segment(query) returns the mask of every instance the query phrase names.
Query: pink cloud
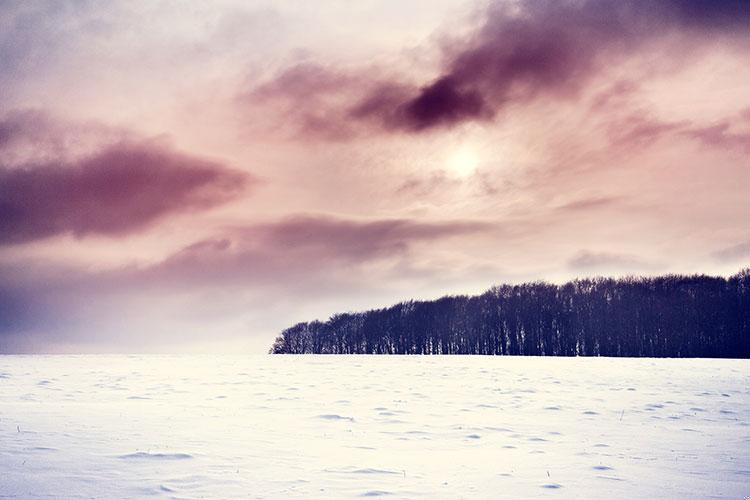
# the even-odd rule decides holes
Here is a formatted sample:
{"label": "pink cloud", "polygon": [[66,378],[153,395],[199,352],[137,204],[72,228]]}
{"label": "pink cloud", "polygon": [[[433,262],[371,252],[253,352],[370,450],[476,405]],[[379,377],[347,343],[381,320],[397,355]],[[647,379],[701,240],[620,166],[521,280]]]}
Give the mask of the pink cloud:
{"label": "pink cloud", "polygon": [[[7,341],[18,341],[25,333],[37,331],[54,331],[69,339],[74,338],[80,330],[92,331],[94,322],[101,321],[111,328],[113,322],[106,317],[111,309],[125,311],[130,301],[153,296],[156,304],[187,295],[207,298],[195,307],[210,308],[217,305],[216,293],[223,298],[234,315],[239,314],[247,294],[262,296],[267,302],[297,300],[301,303],[317,303],[325,298],[371,294],[386,287],[388,272],[403,274],[412,267],[412,248],[421,243],[435,243],[452,238],[463,238],[492,231],[493,225],[469,220],[429,222],[406,219],[361,220],[304,214],[273,221],[226,228],[216,236],[195,242],[152,264],[123,266],[107,270],[94,270],[51,262],[29,261],[27,266],[34,272],[22,272],[18,267],[0,263],[0,350],[7,353],[2,344]],[[379,262],[401,263],[398,271],[389,271],[389,265],[374,273],[366,265]],[[273,313],[264,319],[278,329],[287,321],[286,316]],[[410,279],[429,279],[435,270],[423,269],[424,275],[418,277],[410,270]],[[151,311],[160,322],[164,320],[164,311]],[[123,318],[117,323],[126,323],[134,318]],[[443,269],[441,275],[446,276],[451,273]],[[391,276],[392,281],[404,276]],[[253,311],[263,317],[263,311]]]}
{"label": "pink cloud", "polygon": [[[666,39],[677,33],[686,42],[709,37],[714,40],[749,34],[750,10],[745,2],[728,1],[674,0],[650,3],[633,0],[585,0],[580,2],[539,0],[511,4],[499,1],[491,3],[480,26],[463,39],[453,39],[443,50],[444,62],[434,79],[418,84],[372,67],[343,71],[308,64],[291,67],[255,91],[252,95],[287,99],[291,109],[290,117],[297,120],[301,129],[312,137],[347,139],[367,124],[392,132],[419,132],[449,127],[468,121],[490,121],[510,105],[528,103],[541,97],[565,101],[580,96],[594,78],[637,53],[649,43]],[[635,90],[636,84],[629,80],[623,80],[595,98],[592,107],[598,109]]]}
{"label": "pink cloud", "polygon": [[605,252],[595,252],[584,250],[578,253],[568,260],[568,266],[572,269],[578,272],[600,272],[604,271],[611,272],[614,270],[631,272],[639,270],[648,270],[654,266],[635,255]]}
{"label": "pink cloud", "polygon": [[723,121],[717,124],[709,126],[692,128],[683,132],[689,137],[696,139],[706,146],[711,148],[720,149],[737,149],[746,153],[750,153],[750,132],[740,133],[731,131],[731,123],[728,121]]}
{"label": "pink cloud", "polygon": [[113,143],[81,159],[29,163],[12,167],[0,167],[0,244],[19,243],[66,233],[81,237],[93,234],[116,236],[140,230],[163,217],[212,207],[230,200],[253,181],[250,176],[227,168],[219,163],[178,152],[152,141]]}

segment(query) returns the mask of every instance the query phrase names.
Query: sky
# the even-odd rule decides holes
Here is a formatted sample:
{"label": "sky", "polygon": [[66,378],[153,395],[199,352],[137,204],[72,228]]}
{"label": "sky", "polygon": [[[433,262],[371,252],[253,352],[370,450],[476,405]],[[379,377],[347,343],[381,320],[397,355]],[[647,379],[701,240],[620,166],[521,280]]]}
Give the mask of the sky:
{"label": "sky", "polygon": [[382,307],[404,300],[481,292],[495,284],[540,280],[559,282],[579,277],[681,273],[734,274],[750,262],[750,2],[743,0],[368,0],[179,2],[175,1],[4,1],[0,3],[0,353],[188,352],[266,352],[280,330],[302,320],[325,319],[333,313]]}

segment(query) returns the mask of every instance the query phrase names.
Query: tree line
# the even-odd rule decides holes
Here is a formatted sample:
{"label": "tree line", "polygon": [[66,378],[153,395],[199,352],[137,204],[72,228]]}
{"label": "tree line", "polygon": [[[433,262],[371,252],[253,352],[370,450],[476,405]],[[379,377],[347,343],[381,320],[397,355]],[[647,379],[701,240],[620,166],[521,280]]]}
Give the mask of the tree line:
{"label": "tree line", "polygon": [[271,348],[270,353],[363,354],[465,354],[557,356],[694,357],[750,358],[750,268],[728,278],[705,276],[707,275],[579,279],[558,285],[540,281],[515,285],[496,286],[478,296],[448,296],[432,301],[406,301],[387,308],[353,313],[336,314],[326,321],[302,322],[282,331]]}

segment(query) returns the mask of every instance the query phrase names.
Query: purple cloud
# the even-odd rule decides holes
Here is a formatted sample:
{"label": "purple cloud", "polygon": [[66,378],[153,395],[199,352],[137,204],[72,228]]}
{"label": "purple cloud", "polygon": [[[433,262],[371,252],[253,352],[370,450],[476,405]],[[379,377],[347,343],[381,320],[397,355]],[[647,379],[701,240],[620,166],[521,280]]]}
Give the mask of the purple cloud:
{"label": "purple cloud", "polygon": [[610,144],[626,151],[641,150],[645,147],[649,146],[666,137],[682,137],[692,140],[709,149],[728,150],[737,150],[743,152],[750,152],[750,133],[733,130],[736,126],[739,130],[747,119],[745,115],[747,111],[743,110],[731,116],[710,124],[701,124],[686,120],[680,121],[665,121],[646,113],[634,113],[622,118],[612,120],[607,126]]}
{"label": "purple cloud", "polygon": [[717,124],[708,126],[689,129],[683,132],[688,136],[699,141],[704,145],[711,148],[732,149],[737,149],[746,153],[750,153],[750,133],[740,133],[731,131],[731,123],[725,120]]}
{"label": "purple cloud", "polygon": [[437,223],[422,222],[406,219],[399,219],[368,221],[345,220],[329,217],[304,215],[285,219],[279,222],[250,227],[243,230],[244,234],[252,239],[261,241],[273,248],[290,248],[313,253],[320,251],[324,253],[356,260],[400,252],[406,249],[411,242],[435,240],[452,236],[485,231],[493,227],[487,223],[470,221],[445,221]]}
{"label": "purple cloud", "polygon": [[[156,297],[155,302],[177,300],[189,294],[196,303],[192,309],[217,306],[217,295],[223,297],[218,303],[227,305],[234,316],[252,307],[247,300],[264,300],[270,303],[297,300],[303,305],[333,298],[340,302],[342,292],[349,298],[360,294],[370,298],[390,282],[403,278],[404,270],[390,271],[390,265],[384,266],[375,279],[369,263],[392,260],[391,264],[400,263],[408,268],[412,258],[410,250],[415,244],[436,242],[492,231],[494,226],[487,223],[465,220],[426,222],[409,219],[359,220],[305,214],[270,222],[227,228],[215,236],[188,245],[158,262],[142,266],[128,265],[107,270],[95,270],[50,262],[29,261],[23,266],[31,271],[0,262],[0,352],[18,351],[16,344],[25,346],[23,337],[28,333],[56,331],[62,340],[75,337],[80,331],[93,332],[95,321],[101,321],[101,328],[124,324],[138,318],[119,318],[111,322],[109,311],[127,309],[128,301]],[[277,329],[287,321],[286,315],[271,314],[264,318]],[[157,308],[149,313],[155,322],[167,321],[170,314]],[[451,274],[449,270],[441,269],[441,274]],[[398,275],[383,279],[390,272]]]}
{"label": "purple cloud", "polygon": [[116,236],[136,231],[167,215],[208,208],[229,200],[250,182],[250,176],[227,168],[220,164],[174,151],[155,142],[141,141],[115,143],[79,160],[55,162],[39,162],[20,166],[0,168],[0,244],[19,243],[66,233],[81,237],[92,234]]}
{"label": "purple cloud", "polygon": [[415,243],[431,242],[490,231],[494,227],[490,223],[463,220],[436,222],[424,222],[408,219],[391,219],[363,221],[316,215],[302,214],[275,221],[229,228],[216,238],[210,238],[190,245],[145,271],[145,276],[153,275],[157,281],[187,280],[208,283],[264,283],[285,286],[314,279],[329,280],[338,273],[331,271],[343,266],[349,269],[370,261],[404,256]]}
{"label": "purple cloud", "polygon": [[531,0],[517,4],[496,2],[490,8],[484,25],[466,45],[449,55],[445,71],[432,83],[423,87],[412,97],[398,106],[396,112],[405,127],[417,131],[443,125],[450,125],[463,121],[488,118],[510,103],[526,101],[542,94],[557,97],[575,96],[594,74],[635,49],[646,40],[665,35],[672,30],[689,29],[715,32],[750,32],[750,4],[744,1],[676,0],[649,2],[638,0],[589,0],[585,1]]}
{"label": "purple cloud", "polygon": [[[354,122],[371,123],[387,131],[421,132],[440,127],[451,127],[463,122],[490,120],[511,104],[528,102],[541,97],[560,99],[576,97],[594,77],[638,51],[648,42],[679,33],[687,44],[706,36],[750,34],[750,9],[748,2],[740,0],[666,0],[659,2],[640,0],[529,0],[518,3],[498,1],[491,4],[481,25],[465,40],[453,40],[443,51],[444,63],[434,80],[415,85],[372,68],[343,72],[306,64],[288,69],[256,91],[255,97],[287,98],[292,116],[311,137],[348,138],[358,129]],[[624,81],[593,102],[593,107],[602,107],[619,94],[633,92],[635,83]]]}
{"label": "purple cloud", "polygon": [[396,110],[396,118],[408,128],[418,131],[442,124],[449,125],[463,121],[493,117],[493,112],[479,91],[459,84],[453,76],[446,76],[431,84],[422,88],[418,96],[400,105]]}

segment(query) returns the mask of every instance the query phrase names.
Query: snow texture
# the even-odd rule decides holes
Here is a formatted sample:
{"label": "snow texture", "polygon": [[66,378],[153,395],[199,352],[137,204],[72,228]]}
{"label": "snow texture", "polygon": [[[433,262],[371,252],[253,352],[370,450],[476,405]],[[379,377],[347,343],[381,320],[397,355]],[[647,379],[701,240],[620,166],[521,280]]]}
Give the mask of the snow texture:
{"label": "snow texture", "polygon": [[0,497],[5,498],[346,498],[369,497],[402,498],[746,498],[750,493],[750,360],[729,360],[482,357],[307,356],[0,356]]}

